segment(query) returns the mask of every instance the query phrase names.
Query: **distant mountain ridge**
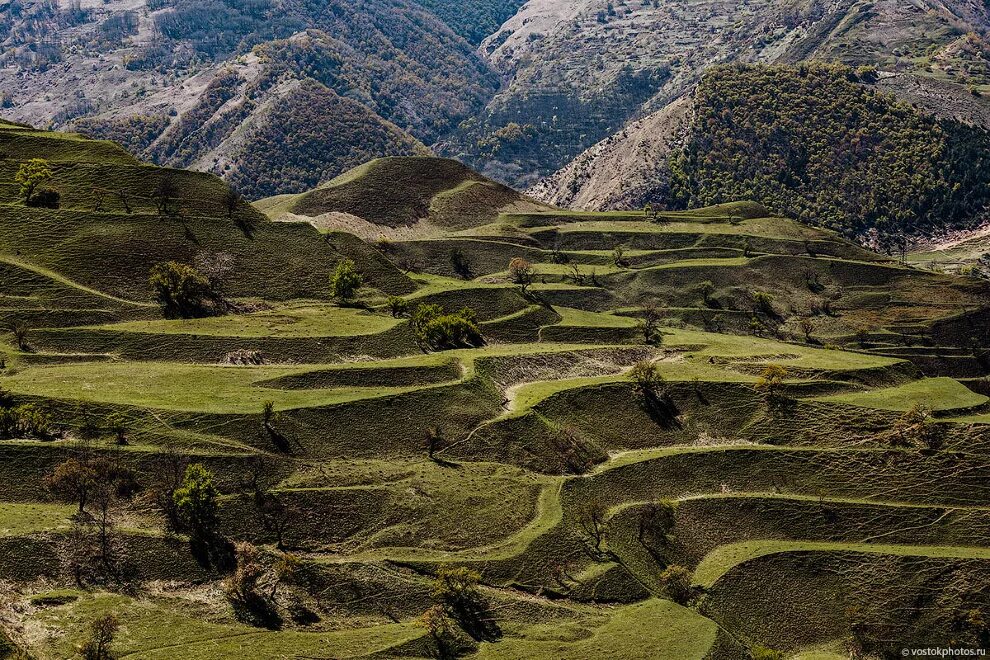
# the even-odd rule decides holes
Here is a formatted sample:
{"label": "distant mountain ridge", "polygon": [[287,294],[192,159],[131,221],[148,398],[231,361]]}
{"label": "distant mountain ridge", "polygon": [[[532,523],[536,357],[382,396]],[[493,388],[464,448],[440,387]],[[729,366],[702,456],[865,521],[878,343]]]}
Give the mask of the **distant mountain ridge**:
{"label": "distant mountain ridge", "polygon": [[97,7],[62,8],[33,0],[17,0],[0,31],[0,103],[7,118],[118,140],[143,159],[217,173],[251,198],[307,191],[371,158],[433,153],[460,160],[494,180],[531,191],[547,202],[591,209],[628,208],[645,200],[642,188],[666,186],[664,161],[685,130],[684,99],[711,65],[723,63],[786,64],[814,59],[879,67],[878,87],[943,116],[990,126],[990,48],[985,37],[990,21],[986,4],[975,0],[874,0],[754,0],[743,4],[712,0],[688,3],[587,0],[382,0],[333,0],[319,5],[299,0],[112,0]]}
{"label": "distant mountain ridge", "polygon": [[528,3],[481,47],[489,61],[508,81],[479,116],[463,124],[444,145],[443,153],[457,155],[487,175],[526,188],[568,164],[580,154],[688,93],[708,67],[722,63],[792,63],[812,59],[835,61],[854,66],[875,65],[884,71],[913,73],[963,87],[990,84],[986,42],[983,37],[990,23],[986,4],[972,0],[921,0],[911,3],[894,0],[867,2],[848,0],[801,2],[774,0],[733,3],[710,0],[688,3],[542,0]]}
{"label": "distant mountain ridge", "polygon": [[[27,1],[10,17],[14,27],[5,36],[0,77],[6,116],[38,125],[67,126],[94,136],[119,140],[139,155],[163,164],[196,168],[220,174],[252,197],[305,190],[375,156],[426,153],[425,146],[480,109],[499,85],[498,77],[464,38],[423,6],[405,1],[332,0],[318,6],[295,0],[242,3],[237,0],[186,0],[139,2],[124,0],[70,13]],[[460,18],[479,15],[465,6]],[[511,9],[511,1],[496,4]],[[497,6],[480,2],[485,10]]]}

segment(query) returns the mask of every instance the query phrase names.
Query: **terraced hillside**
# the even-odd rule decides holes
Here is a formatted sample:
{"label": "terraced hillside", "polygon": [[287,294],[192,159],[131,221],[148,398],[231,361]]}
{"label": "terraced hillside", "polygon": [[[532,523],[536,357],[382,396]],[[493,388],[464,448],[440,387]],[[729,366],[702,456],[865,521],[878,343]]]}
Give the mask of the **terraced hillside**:
{"label": "terraced hillside", "polygon": [[[450,163],[408,159],[372,163],[311,194],[259,203],[277,222],[239,201],[215,177],[141,165],[112,144],[0,124],[0,312],[12,331],[0,343],[0,581],[0,649],[19,648],[35,657],[68,657],[116,625],[111,647],[120,656],[143,658],[315,657],[644,658],[846,657],[850,648],[881,655],[908,646],[986,646],[990,632],[990,481],[988,286],[977,280],[904,267],[841,239],[742,202],[678,213],[580,213],[536,205],[465,170],[415,186]],[[203,296],[210,305],[163,318],[148,272],[168,260],[197,269],[173,295]],[[30,158],[46,157],[61,208],[26,207],[14,176]],[[369,242],[341,230],[345,221],[369,235]]]}

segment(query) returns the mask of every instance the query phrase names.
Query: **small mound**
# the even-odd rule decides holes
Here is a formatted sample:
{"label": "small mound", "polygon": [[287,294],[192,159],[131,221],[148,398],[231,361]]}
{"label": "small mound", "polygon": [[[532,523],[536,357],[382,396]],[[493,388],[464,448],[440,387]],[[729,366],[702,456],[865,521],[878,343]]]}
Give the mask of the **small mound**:
{"label": "small mound", "polygon": [[410,225],[425,219],[447,228],[467,228],[494,222],[502,210],[519,204],[530,205],[535,209],[541,206],[509,188],[489,180],[455,160],[431,157],[388,157],[375,160],[352,170],[322,186],[299,196],[287,205],[283,202],[278,206],[290,212],[311,217],[333,212],[351,214],[375,224],[391,227]]}

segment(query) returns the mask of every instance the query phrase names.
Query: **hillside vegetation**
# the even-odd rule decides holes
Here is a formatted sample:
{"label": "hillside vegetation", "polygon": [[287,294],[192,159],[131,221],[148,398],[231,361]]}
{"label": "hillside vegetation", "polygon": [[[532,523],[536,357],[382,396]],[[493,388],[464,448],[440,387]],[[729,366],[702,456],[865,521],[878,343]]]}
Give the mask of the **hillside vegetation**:
{"label": "hillside vegetation", "polygon": [[990,196],[990,136],[984,131],[926,116],[892,98],[859,84],[856,70],[813,63],[796,67],[725,67],[709,71],[697,88],[694,117],[682,156],[676,157],[671,193],[675,205],[702,206],[738,199],[756,199],[775,212],[856,236],[873,229],[882,234],[921,233],[940,226],[948,219],[961,225],[981,222]]}
{"label": "hillside vegetation", "polygon": [[[744,3],[709,0],[694,2],[597,2],[593,0],[530,2],[482,44],[487,59],[508,81],[476,117],[466,122],[441,146],[495,179],[525,187],[600,149],[604,140],[608,151],[620,155],[629,129],[646,116],[661,112],[691,90],[710,66],[727,63],[791,64],[816,60],[841,62],[855,67],[865,65],[902,74],[896,92],[915,98],[926,80],[938,81],[945,89],[926,102],[948,116],[986,117],[986,99],[970,94],[969,87],[978,92],[985,81],[984,35],[989,24],[987,5],[969,0],[794,2],[790,0],[753,0]],[[655,160],[665,156],[650,144],[666,141],[654,134],[637,150],[625,154],[629,171],[650,170]],[[573,183],[568,176],[544,201],[566,199]],[[626,172],[609,171],[599,185],[606,187],[617,177],[627,178]],[[595,205],[580,208],[599,210],[620,207]],[[612,201],[622,201],[619,189]]]}
{"label": "hillside vegetation", "polygon": [[488,36],[496,33],[499,27],[516,12],[519,7],[524,4],[524,0],[417,0],[418,4],[429,10],[442,20],[456,32],[474,45],[479,45]]}
{"label": "hillside vegetation", "polygon": [[[977,646],[987,641],[990,509],[989,286],[983,281],[911,268],[747,201],[685,211],[581,213],[536,204],[452,161],[414,157],[373,161],[312,192],[264,200],[265,216],[211,175],[140,164],[114,144],[2,123],[0,135],[0,476],[0,649],[40,657],[69,657],[95,647],[134,658],[348,657],[353,658],[781,658],[813,653],[899,654],[901,646]],[[382,231],[371,244],[341,229],[345,224]]]}

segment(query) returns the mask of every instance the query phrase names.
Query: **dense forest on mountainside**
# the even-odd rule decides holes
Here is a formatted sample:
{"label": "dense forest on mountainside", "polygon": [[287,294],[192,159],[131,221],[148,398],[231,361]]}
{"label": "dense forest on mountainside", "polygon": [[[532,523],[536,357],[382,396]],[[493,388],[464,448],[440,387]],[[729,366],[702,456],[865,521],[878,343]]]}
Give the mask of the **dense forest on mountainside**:
{"label": "dense forest on mountainside", "polygon": [[697,207],[739,199],[755,199],[777,213],[853,235],[862,235],[874,229],[881,235],[922,232],[950,223],[963,227],[981,221],[990,198],[990,135],[984,130],[928,116],[886,94],[860,84],[861,78],[871,78],[876,72],[826,64],[808,64],[789,68],[734,65],[715,68],[706,74],[696,90],[694,117],[684,150],[673,157],[671,195],[674,207]]}
{"label": "dense forest on mountainside", "polygon": [[[341,96],[315,80],[305,78],[287,94],[275,102],[265,115],[265,121],[258,122],[246,132],[244,148],[240,149],[228,179],[231,185],[243,194],[255,199],[276,192],[301,192],[333,178],[342,172],[365,162],[376,154],[409,155],[427,153],[428,148],[370,111],[361,103]],[[324,117],[333,117],[333,124],[327,124]]]}
{"label": "dense forest on mountainside", "polygon": [[500,26],[516,12],[518,8],[524,4],[526,0],[413,0],[418,4],[429,10],[470,43],[478,45],[487,37],[497,32]]}

